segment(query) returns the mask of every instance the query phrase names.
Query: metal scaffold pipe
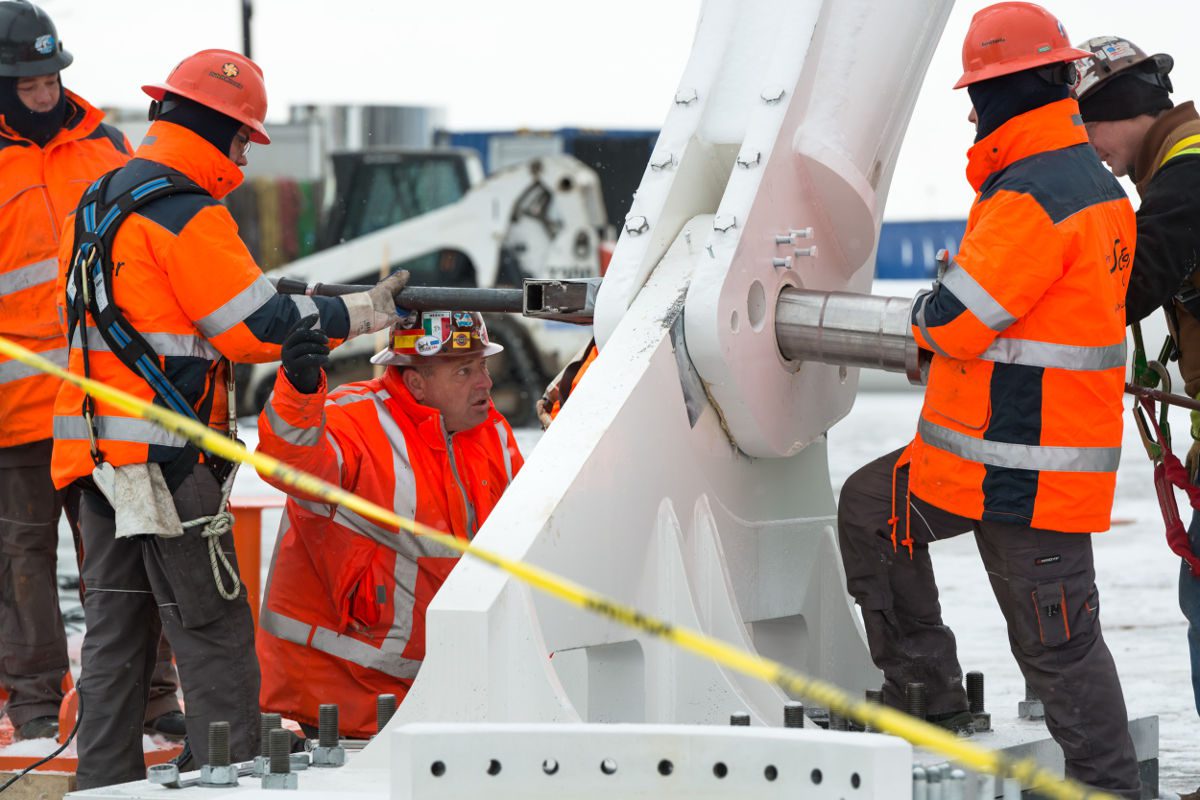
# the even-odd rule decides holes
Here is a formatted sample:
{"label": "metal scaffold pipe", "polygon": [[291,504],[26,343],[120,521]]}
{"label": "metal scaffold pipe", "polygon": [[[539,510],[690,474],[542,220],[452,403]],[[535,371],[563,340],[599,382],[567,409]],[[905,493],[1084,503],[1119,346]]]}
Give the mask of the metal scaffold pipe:
{"label": "metal scaffold pipe", "polygon": [[790,361],[812,361],[848,367],[862,367],[905,373],[912,384],[924,384],[923,369],[928,363],[929,354],[919,349],[911,334],[910,321],[911,299],[849,293],[786,289],[780,295],[776,311],[776,334],[781,354]]}

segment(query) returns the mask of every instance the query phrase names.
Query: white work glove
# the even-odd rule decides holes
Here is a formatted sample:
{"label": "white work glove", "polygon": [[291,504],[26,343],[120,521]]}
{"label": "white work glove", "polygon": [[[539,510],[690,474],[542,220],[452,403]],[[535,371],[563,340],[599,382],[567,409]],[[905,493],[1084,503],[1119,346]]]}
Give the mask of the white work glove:
{"label": "white work glove", "polygon": [[546,392],[536,403],[536,413],[543,430],[547,430],[553,420],[550,412],[559,399],[559,393],[557,384],[554,384],[547,388]]}
{"label": "white work glove", "polygon": [[400,319],[396,306],[396,298],[409,281],[409,271],[401,270],[380,281],[369,291],[342,296],[350,318],[350,330],[348,338],[385,329]]}

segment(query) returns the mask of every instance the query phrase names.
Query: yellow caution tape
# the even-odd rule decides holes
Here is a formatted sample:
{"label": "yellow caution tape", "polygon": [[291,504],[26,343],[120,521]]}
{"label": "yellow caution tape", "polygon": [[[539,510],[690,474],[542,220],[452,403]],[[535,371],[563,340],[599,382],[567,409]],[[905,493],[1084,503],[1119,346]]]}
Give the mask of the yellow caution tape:
{"label": "yellow caution tape", "polygon": [[792,696],[798,696],[846,717],[939,753],[973,771],[1019,780],[1022,785],[1057,800],[1118,800],[1115,796],[1058,776],[1038,765],[1032,758],[1018,759],[979,746],[946,730],[886,706],[851,697],[835,685],[806,676],[782,664],[738,648],[716,638],[660,620],[533,565],[499,555],[384,508],[260,452],[249,452],[239,443],[195,421],[135,397],[123,391],[71,373],[1,336],[0,353],[71,383],[100,400],[156,424],[221,458],[254,466],[258,472],[331,505],[341,505],[379,523],[430,538],[446,546],[486,562],[533,587],[559,599],[712,660],[728,668],[779,686]]}

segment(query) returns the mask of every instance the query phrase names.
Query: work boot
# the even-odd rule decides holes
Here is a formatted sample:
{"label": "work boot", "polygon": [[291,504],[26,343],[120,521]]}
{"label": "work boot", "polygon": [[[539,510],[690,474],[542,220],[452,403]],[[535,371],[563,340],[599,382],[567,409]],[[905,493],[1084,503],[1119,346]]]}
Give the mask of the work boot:
{"label": "work boot", "polygon": [[1200,786],[1194,792],[1185,794],[1181,794],[1179,800],[1200,800]]}
{"label": "work boot", "polygon": [[185,717],[181,711],[176,710],[168,712],[144,723],[144,733],[152,735],[158,735],[170,741],[182,742],[186,735],[186,728]]}
{"label": "work boot", "polygon": [[53,739],[57,738],[59,731],[58,718],[53,716],[35,717],[15,729],[15,740],[20,741],[24,740],[48,738]]}
{"label": "work boot", "polygon": [[945,729],[961,736],[972,736],[975,732],[973,723],[974,716],[971,712],[965,711],[949,712],[927,716],[927,721],[932,724]]}

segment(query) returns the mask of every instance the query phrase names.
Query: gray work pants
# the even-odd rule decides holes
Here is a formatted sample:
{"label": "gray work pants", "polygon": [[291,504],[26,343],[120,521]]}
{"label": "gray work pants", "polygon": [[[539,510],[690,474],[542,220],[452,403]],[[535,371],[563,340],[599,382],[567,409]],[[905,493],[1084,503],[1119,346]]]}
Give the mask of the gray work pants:
{"label": "gray work pants", "polygon": [[[58,520],[63,509],[78,544],[78,490],[71,486],[64,492],[55,492],[50,476],[50,441],[0,449],[0,685],[10,697],[4,708],[14,728],[38,717],[57,716],[63,696],[62,681],[69,667],[67,646],[58,598],[57,570]],[[147,706],[146,721],[180,709],[177,693],[178,683],[168,642],[161,638]]]}
{"label": "gray work pants", "polygon": [[[113,511],[104,497],[93,491],[84,491],[80,517],[83,538],[86,629],[80,690],[82,713],[78,737],[78,788],[85,789],[145,778],[141,739],[147,689],[155,664],[160,627],[174,651],[184,694],[188,738],[197,763],[207,763],[207,731],[210,721],[228,721],[231,726],[231,754],[234,761],[248,760],[259,753],[258,711],[259,671],[255,654],[253,625],[245,594],[229,602],[219,596],[211,569],[207,544],[196,527],[176,539],[147,536],[115,539]],[[198,465],[173,495],[182,521],[213,514],[220,506],[220,488],[208,468]],[[219,540],[231,563],[236,564],[231,534]]]}
{"label": "gray work pants", "polygon": [[[972,531],[996,598],[1007,623],[1010,647],[1026,680],[1044,703],[1048,730],[1064,751],[1067,776],[1126,798],[1140,798],[1138,765],[1127,726],[1127,712],[1114,663],[1102,636],[1090,534],[1052,532],[1019,525],[972,520],[948,513],[914,496],[911,511],[914,545],[912,558],[903,545],[893,550],[889,520],[892,514],[893,472],[900,450],[867,464],[844,483],[839,504],[839,540],[849,591],[861,607],[872,659],[884,673],[884,702],[903,709],[904,685],[918,680],[926,685],[930,715],[967,709],[953,632],[943,623],[928,547],[930,542]],[[905,538],[908,467],[896,474],[897,542]]]}

